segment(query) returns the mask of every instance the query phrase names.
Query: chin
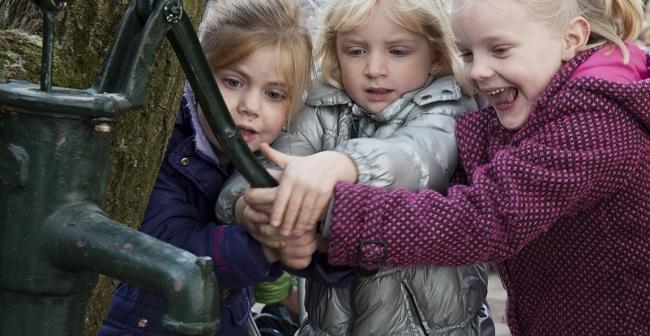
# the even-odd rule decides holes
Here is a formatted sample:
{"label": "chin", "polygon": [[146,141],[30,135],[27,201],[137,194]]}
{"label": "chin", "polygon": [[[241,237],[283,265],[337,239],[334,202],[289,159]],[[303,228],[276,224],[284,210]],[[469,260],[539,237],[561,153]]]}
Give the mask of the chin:
{"label": "chin", "polygon": [[499,121],[503,127],[509,130],[515,131],[520,129],[525,123],[526,119],[523,120],[510,118],[499,118]]}
{"label": "chin", "polygon": [[247,146],[251,152],[255,152],[259,150],[259,144],[247,143]]}

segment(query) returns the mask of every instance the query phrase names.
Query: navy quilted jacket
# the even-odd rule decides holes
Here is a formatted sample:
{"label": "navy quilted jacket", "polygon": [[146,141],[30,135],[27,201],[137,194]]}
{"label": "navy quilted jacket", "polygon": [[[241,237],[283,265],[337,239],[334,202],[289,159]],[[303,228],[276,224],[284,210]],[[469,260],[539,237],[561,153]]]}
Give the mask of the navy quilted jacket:
{"label": "navy quilted jacket", "polygon": [[[259,245],[239,225],[226,225],[216,219],[213,210],[216,199],[228,175],[219,169],[213,153],[198,125],[195,106],[190,91],[186,87],[171,138],[147,209],[140,230],[157,238],[189,251],[199,256],[209,256],[213,258],[214,270],[221,293],[220,312],[220,327],[215,334],[221,336],[247,335],[247,321],[253,301],[251,286],[262,281],[270,281],[281,274],[279,264],[268,264]],[[166,310],[166,300],[158,294],[123,282],[119,284],[113,294],[113,299],[108,316],[98,335],[102,336],[133,335],[164,335],[160,321]]]}

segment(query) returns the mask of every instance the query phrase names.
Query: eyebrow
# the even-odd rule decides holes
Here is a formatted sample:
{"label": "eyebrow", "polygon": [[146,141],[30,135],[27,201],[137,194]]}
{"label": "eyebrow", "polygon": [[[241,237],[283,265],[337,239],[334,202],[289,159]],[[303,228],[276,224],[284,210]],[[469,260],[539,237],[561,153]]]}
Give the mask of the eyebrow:
{"label": "eyebrow", "polygon": [[[225,68],[222,70],[226,70],[235,72],[239,75],[243,77],[248,81],[250,81],[251,77],[248,73],[244,72],[241,68],[237,67],[228,67],[230,68]],[[277,86],[279,87],[286,88],[290,87],[286,81],[275,80],[275,78],[273,81],[265,83],[265,85]]]}
{"label": "eyebrow", "polygon": [[[482,37],[478,42],[481,44],[493,44],[496,42],[502,42],[506,44],[513,44],[517,42],[507,34],[501,34],[499,35],[491,35]],[[458,49],[470,49],[456,39],[454,39],[454,43]]]}
{"label": "eyebrow", "polygon": [[[382,41],[383,44],[391,45],[394,44],[405,43],[417,45],[418,41],[414,39],[405,37],[403,38],[397,38],[390,40]],[[341,37],[341,42],[345,44],[354,44],[367,45],[368,41],[366,40],[353,37],[343,37],[342,39]]]}
{"label": "eyebrow", "polygon": [[456,47],[460,49],[467,49],[464,45],[457,40],[454,40],[453,42]]}
{"label": "eyebrow", "polygon": [[284,88],[288,88],[290,86],[285,82],[276,81],[272,82],[266,84],[268,85],[275,86]]}

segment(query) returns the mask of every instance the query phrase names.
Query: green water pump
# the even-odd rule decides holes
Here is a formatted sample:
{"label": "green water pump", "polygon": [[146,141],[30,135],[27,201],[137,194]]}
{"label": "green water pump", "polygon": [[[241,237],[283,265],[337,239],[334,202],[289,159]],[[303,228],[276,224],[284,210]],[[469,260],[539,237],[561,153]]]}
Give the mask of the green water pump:
{"label": "green water pump", "polygon": [[238,169],[254,186],[270,186],[275,183],[255,159],[239,136],[212,76],[189,18],[185,13],[180,0],[133,0],[128,7],[98,79],[92,87],[84,90],[51,86],[54,15],[66,2],[57,0],[35,0],[44,13],[43,56],[40,85],[16,80],[0,85],[0,113],[3,113],[5,126],[0,140],[0,336],[81,336],[87,301],[100,273],[161,293],[168,300],[168,312],[163,319],[163,325],[170,335],[195,335],[212,334],[218,324],[218,289],[210,257],[200,257],[136,231],[110,219],[99,207],[103,202],[109,169],[109,153],[111,121],[130,109],[142,107],[149,80],[149,69],[164,38],[170,41],[211,127]]}

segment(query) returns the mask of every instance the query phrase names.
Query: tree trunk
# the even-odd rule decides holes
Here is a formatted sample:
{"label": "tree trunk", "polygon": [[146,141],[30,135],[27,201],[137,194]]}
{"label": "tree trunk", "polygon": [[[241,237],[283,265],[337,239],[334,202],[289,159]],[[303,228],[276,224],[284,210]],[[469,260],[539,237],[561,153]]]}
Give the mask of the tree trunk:
{"label": "tree trunk", "polygon": [[[144,108],[140,110],[130,112],[116,120],[113,126],[111,155],[112,159],[112,170],[104,208],[112,218],[135,228],[139,225],[164,152],[164,148],[172,127],[184,78],[181,68],[169,44],[165,42],[157,56]],[[53,80],[53,86],[86,89],[94,83],[117,29],[117,25],[129,2],[125,0],[96,0],[92,1],[72,1],[57,15],[55,27],[55,54]],[[0,83],[10,78],[28,80],[38,84],[40,76],[40,58],[42,19],[39,8],[29,0],[0,0]],[[88,305],[85,335],[94,335],[106,314],[114,281],[102,276]],[[184,0],[184,7],[196,25],[202,16],[207,0]],[[0,113],[0,133],[4,125]]]}

